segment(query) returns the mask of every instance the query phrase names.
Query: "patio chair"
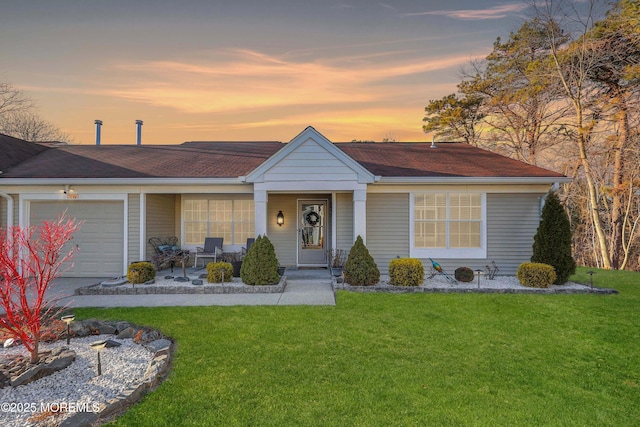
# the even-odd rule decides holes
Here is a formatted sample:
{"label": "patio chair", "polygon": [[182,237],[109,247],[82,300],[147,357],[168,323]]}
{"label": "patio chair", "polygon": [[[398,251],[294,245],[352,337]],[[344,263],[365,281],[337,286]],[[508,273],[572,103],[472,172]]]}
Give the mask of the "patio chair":
{"label": "patio chair", "polygon": [[158,271],[164,266],[169,265],[172,272],[176,260],[181,257],[188,254],[188,251],[184,251],[177,245],[178,239],[176,236],[160,236],[149,238],[149,242],[156,253],[152,257],[152,261]]}
{"label": "patio chair", "polygon": [[[223,238],[219,238],[217,237],[213,238],[207,237],[205,240],[204,247],[199,247],[196,249],[194,267],[197,268],[199,258],[213,258],[213,262],[217,262],[217,257],[223,253],[222,246],[223,248]],[[203,268],[205,265],[203,263]]]}
{"label": "patio chair", "polygon": [[242,248],[242,256],[245,256],[249,250],[251,246],[255,241],[255,238],[247,238],[246,245],[246,246]]}

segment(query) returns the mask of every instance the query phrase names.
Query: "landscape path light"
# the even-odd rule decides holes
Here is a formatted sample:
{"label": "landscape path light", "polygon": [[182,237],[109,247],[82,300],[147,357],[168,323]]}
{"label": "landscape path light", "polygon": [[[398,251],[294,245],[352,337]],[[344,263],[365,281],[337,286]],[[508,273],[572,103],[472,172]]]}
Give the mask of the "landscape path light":
{"label": "landscape path light", "polygon": [[98,376],[102,375],[101,362],[100,355],[100,351],[106,346],[107,342],[106,340],[103,340],[99,341],[95,341],[89,344],[93,349],[97,350],[98,358]]}
{"label": "landscape path light", "polygon": [[590,275],[590,286],[592,290],[593,288],[593,275],[596,274],[594,271],[589,271],[586,273]]}
{"label": "landscape path light", "polygon": [[477,277],[477,286],[479,290],[480,288],[480,277],[483,273],[483,270],[479,269],[475,270]]}
{"label": "landscape path light", "polygon": [[67,345],[71,344],[70,343],[70,325],[73,320],[74,322],[75,316],[72,314],[68,315],[65,315],[61,317],[61,320],[66,323],[67,327]]}

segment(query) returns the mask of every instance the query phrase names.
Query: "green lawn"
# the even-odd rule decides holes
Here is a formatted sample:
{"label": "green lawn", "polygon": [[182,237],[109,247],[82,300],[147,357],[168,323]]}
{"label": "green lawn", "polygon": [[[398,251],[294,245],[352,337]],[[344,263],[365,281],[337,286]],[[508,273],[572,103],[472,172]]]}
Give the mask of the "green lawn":
{"label": "green lawn", "polygon": [[[494,425],[628,426],[640,424],[640,273],[596,271],[594,284],[619,289],[619,295],[383,294],[337,293],[337,307],[194,307],[118,309],[76,309],[77,316],[127,320],[159,328],[178,342],[177,351],[169,379],[119,419],[115,425],[137,426],[182,425],[205,426],[281,426]],[[588,283],[587,269],[580,269],[576,279]]]}

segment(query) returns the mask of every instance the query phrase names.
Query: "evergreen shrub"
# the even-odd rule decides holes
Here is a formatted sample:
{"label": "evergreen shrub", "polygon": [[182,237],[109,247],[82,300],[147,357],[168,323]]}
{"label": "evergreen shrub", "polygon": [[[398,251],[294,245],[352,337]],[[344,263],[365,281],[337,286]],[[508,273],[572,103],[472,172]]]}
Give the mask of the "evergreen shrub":
{"label": "evergreen shrub", "polygon": [[548,264],[554,267],[556,274],[555,284],[561,284],[566,283],[570,275],[574,274],[576,269],[576,263],[572,256],[572,238],[569,218],[558,197],[555,193],[552,192],[547,195],[541,216],[541,221],[535,236],[534,235],[533,254],[531,258],[531,262]]}
{"label": "evergreen shrub", "polygon": [[422,263],[419,259],[413,258],[398,258],[390,260],[389,267],[390,284],[394,286],[419,286],[423,283],[424,277],[424,268]]}
{"label": "evergreen shrub", "polygon": [[279,283],[280,277],[278,274],[278,262],[273,244],[270,241],[267,236],[258,236],[253,244],[252,244],[243,261],[240,273],[243,282],[248,285],[269,285]]}
{"label": "evergreen shrub", "polygon": [[542,288],[547,288],[556,281],[556,273],[553,266],[542,263],[522,263],[517,270],[516,276],[522,285],[527,287]]}
{"label": "evergreen shrub", "polygon": [[361,236],[358,236],[355,243],[350,250],[344,270],[344,274],[345,282],[354,286],[368,286],[376,284],[379,280],[380,274],[379,270],[373,258],[364,244]]}
{"label": "evergreen shrub", "polygon": [[228,282],[232,281],[233,273],[233,267],[231,263],[223,261],[218,262],[211,262],[206,265],[207,273],[207,283],[215,283]]}
{"label": "evergreen shrub", "polygon": [[149,281],[155,278],[156,271],[154,265],[150,262],[143,261],[145,262],[139,262],[133,263],[129,265],[127,273],[127,277],[128,281],[132,284],[141,284]]}

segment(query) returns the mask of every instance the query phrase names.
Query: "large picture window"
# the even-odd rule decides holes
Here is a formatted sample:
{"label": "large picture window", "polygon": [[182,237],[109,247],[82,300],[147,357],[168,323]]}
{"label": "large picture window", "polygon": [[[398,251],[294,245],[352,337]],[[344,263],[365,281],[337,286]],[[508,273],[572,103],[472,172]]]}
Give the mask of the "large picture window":
{"label": "large picture window", "polygon": [[237,245],[246,243],[246,239],[254,236],[254,200],[185,200],[184,205],[185,244],[203,244],[206,237],[223,237],[225,245]]}
{"label": "large picture window", "polygon": [[412,256],[425,257],[437,256],[442,257],[483,257],[485,252],[484,245],[485,238],[484,215],[485,208],[484,195],[480,193],[433,192],[435,193],[414,193],[412,199]]}

